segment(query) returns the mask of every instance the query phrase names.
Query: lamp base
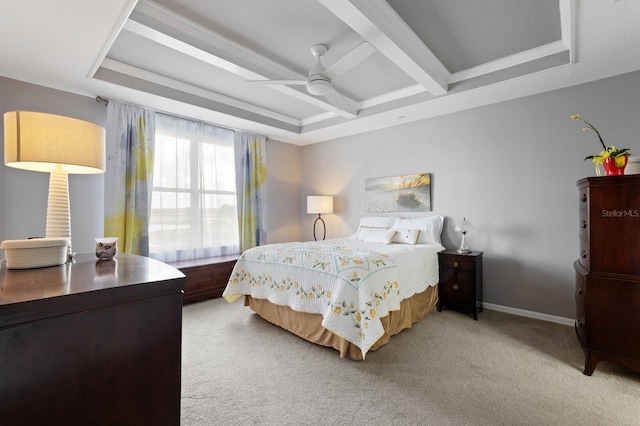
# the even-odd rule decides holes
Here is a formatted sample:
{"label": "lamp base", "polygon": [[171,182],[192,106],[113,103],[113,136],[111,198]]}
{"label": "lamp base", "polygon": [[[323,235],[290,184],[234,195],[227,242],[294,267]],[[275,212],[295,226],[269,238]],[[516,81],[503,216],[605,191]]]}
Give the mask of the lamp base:
{"label": "lamp base", "polygon": [[58,167],[50,172],[50,176],[48,198],[46,224],[46,238],[66,238],[69,242],[67,253],[67,261],[73,260],[73,253],[71,243],[70,209],[68,183],[68,173],[60,167]]}
{"label": "lamp base", "polygon": [[324,221],[321,217],[321,215],[320,213],[314,222],[314,240],[317,241],[316,234],[316,225],[318,221],[321,221],[323,226],[323,235],[322,240],[325,240],[326,236],[326,226]]}
{"label": "lamp base", "polygon": [[456,251],[460,254],[468,254],[470,251],[466,243],[466,232],[462,232],[462,238],[460,246],[458,250]]}

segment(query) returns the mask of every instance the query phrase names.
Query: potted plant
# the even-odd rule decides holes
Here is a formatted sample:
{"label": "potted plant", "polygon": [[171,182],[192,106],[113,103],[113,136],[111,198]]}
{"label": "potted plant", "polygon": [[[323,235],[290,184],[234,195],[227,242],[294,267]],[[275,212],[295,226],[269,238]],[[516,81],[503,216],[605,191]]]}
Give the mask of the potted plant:
{"label": "potted plant", "polygon": [[590,159],[595,166],[596,174],[597,176],[601,176],[599,165],[602,164],[605,171],[605,176],[618,175],[623,175],[629,158],[630,153],[628,148],[618,149],[612,145],[606,146],[604,143],[600,133],[592,124],[585,120],[577,114],[571,116],[572,119],[581,121],[588,126],[582,128],[583,133],[590,129],[596,134],[601,144],[604,149],[598,154],[587,156],[584,160]]}

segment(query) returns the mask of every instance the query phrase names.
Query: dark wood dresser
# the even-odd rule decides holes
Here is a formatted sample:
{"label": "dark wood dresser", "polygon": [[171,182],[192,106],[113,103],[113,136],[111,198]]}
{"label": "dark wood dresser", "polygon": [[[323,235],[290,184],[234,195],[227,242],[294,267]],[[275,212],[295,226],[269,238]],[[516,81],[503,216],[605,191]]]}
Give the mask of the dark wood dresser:
{"label": "dark wood dresser", "polygon": [[483,291],[482,252],[478,251],[472,251],[466,254],[461,254],[454,250],[447,249],[438,253],[439,267],[439,283],[438,285],[439,297],[437,309],[440,313],[443,307],[453,305],[471,309],[474,320],[477,320],[477,315],[478,311],[482,312]]}
{"label": "dark wood dresser", "polygon": [[601,360],[622,364],[633,369],[640,370],[640,174],[626,176],[598,177],[585,178],[578,181],[579,195],[579,258],[574,264],[576,279],[575,293],[576,305],[575,330],[585,354],[584,375],[591,375]]}
{"label": "dark wood dresser", "polygon": [[93,254],[78,255],[74,263],[46,268],[23,270],[7,270],[3,263],[0,277],[0,423],[9,425],[180,425],[182,294],[184,275],[168,265],[148,258],[120,253],[113,261],[99,261]]}

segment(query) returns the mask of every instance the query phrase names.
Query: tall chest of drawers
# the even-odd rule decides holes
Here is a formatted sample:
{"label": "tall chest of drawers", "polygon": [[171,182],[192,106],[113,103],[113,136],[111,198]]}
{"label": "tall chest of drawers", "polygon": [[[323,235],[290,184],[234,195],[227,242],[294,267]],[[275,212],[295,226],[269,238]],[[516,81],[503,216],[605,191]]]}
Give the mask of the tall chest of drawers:
{"label": "tall chest of drawers", "polygon": [[576,303],[576,316],[575,329],[585,354],[584,374],[591,375],[600,360],[618,363],[640,371],[640,175],[583,178],[578,181],[579,195],[579,258],[574,264],[576,279],[575,295]]}

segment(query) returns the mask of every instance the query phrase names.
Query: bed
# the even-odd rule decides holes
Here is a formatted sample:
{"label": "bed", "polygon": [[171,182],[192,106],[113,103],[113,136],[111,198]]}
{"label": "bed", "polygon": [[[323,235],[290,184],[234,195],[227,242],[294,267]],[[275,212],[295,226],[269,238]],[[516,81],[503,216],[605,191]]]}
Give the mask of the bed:
{"label": "bed", "polygon": [[321,241],[272,244],[256,247],[244,252],[238,260],[223,294],[227,301],[232,302],[244,296],[244,303],[263,318],[311,342],[337,349],[341,357],[363,361],[368,353],[389,342],[390,337],[422,319],[436,308],[438,297],[437,293],[438,271],[437,253],[444,249],[440,241],[443,218],[437,214],[419,218],[367,217],[361,219],[357,233],[351,237]]}

